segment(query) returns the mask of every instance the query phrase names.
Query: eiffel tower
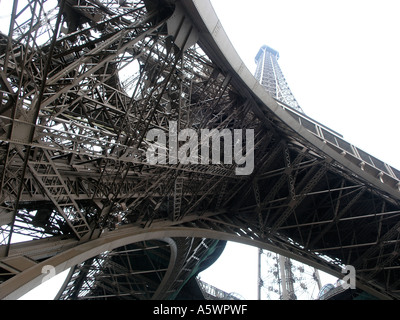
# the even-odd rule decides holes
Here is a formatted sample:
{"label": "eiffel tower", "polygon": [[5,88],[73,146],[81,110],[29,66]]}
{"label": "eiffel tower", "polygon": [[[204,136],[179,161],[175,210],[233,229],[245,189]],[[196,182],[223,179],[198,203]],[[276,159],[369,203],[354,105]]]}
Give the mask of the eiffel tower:
{"label": "eiffel tower", "polygon": [[[69,269],[69,274],[56,298],[61,299],[179,299],[193,294],[197,284],[194,277],[217,259],[227,241],[234,241],[269,250],[340,277],[346,264],[357,270],[356,292],[382,299],[399,299],[400,171],[345,141],[339,134],[320,124],[286,102],[274,99],[255,79],[235,52],[209,2],[186,0],[33,0],[12,2],[8,31],[0,34],[0,124],[0,299],[16,299],[42,282],[49,267],[56,273]],[[231,136],[232,144],[254,142],[252,171],[240,175],[248,161],[227,161],[234,148],[223,148],[219,161],[205,162],[207,153],[196,153],[193,144],[185,140],[201,130],[219,132],[226,147]],[[149,153],[158,156],[167,155],[168,161],[149,162]],[[238,135],[234,132],[253,132],[254,139]],[[175,161],[178,147],[180,158],[189,162]]]}

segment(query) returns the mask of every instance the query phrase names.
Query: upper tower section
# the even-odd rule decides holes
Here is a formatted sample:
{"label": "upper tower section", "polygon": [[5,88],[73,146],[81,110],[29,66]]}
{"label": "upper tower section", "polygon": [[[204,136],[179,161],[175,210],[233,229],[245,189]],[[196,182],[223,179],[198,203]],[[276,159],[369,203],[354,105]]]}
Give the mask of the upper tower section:
{"label": "upper tower section", "polygon": [[255,58],[255,61],[257,65],[255,73],[255,77],[259,82],[268,92],[274,98],[298,111],[304,113],[295,98],[291,91],[281,70],[278,63],[279,56],[279,52],[265,45],[260,48],[258,53]]}
{"label": "upper tower section", "polygon": [[263,57],[264,52],[267,51],[272,55],[275,55],[279,60],[279,52],[268,46],[264,45],[260,48],[260,49],[255,59],[256,64],[257,64],[259,60]]}

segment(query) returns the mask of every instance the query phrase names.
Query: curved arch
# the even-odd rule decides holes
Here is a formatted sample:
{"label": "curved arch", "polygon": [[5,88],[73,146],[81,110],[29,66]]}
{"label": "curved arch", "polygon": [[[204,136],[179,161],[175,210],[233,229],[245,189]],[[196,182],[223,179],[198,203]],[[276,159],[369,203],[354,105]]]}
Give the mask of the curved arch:
{"label": "curved arch", "polygon": [[[17,275],[5,283],[0,294],[0,299],[14,300],[19,298],[42,283],[45,276],[42,272],[43,267],[49,265],[55,268],[55,274],[58,274],[104,252],[113,250],[123,246],[148,240],[157,240],[165,242],[170,245],[170,259],[168,264],[168,268],[164,277],[155,293],[153,298],[157,300],[163,289],[170,279],[171,274],[173,273],[177,256],[177,246],[174,240],[169,237],[158,237],[158,232],[155,234],[142,232],[137,234],[128,236],[124,233],[121,237],[117,236],[109,237],[105,240],[101,238],[91,241],[67,250],[32,267]],[[64,288],[69,278],[68,276],[63,286]]]}
{"label": "curved arch", "polygon": [[[156,240],[167,243],[170,249],[170,253],[168,265],[167,270],[162,280],[152,298],[153,299],[159,299],[162,295],[163,291],[169,283],[175,267],[178,254],[178,247],[176,241],[171,238],[166,238],[162,239],[154,239]],[[63,284],[56,295],[55,300],[59,300],[62,294],[69,283],[74,272],[74,268],[71,268],[69,273],[65,279]]]}
{"label": "curved arch", "polygon": [[[17,299],[32,289],[40,284],[45,275],[41,271],[44,265],[49,265],[53,266],[58,274],[65,270],[83,262],[88,259],[100,254],[106,251],[110,251],[122,246],[148,240],[160,240],[169,243],[175,237],[206,238],[218,240],[232,241],[243,244],[257,247],[277,253],[310,265],[335,276],[340,277],[341,273],[335,271],[304,256],[300,256],[288,250],[285,250],[264,242],[221,231],[186,227],[176,227],[145,229],[139,229],[132,227],[128,227],[113,232],[107,233],[102,237],[82,244],[58,254],[38,264],[15,276],[3,285],[0,295],[0,299]],[[175,253],[171,253],[170,261],[167,272],[155,296],[162,291],[161,286],[167,283],[175,265],[176,255],[176,247]]]}

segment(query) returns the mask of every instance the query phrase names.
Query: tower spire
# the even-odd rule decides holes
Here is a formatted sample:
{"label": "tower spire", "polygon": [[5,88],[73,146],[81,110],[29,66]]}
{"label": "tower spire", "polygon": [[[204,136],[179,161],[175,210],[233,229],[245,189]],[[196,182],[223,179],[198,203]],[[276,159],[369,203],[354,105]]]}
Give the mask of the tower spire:
{"label": "tower spire", "polygon": [[255,61],[257,65],[255,75],[256,78],[272,97],[300,112],[304,113],[302,109],[299,105],[289,87],[278,63],[279,56],[279,52],[264,44],[260,49],[255,58]]}

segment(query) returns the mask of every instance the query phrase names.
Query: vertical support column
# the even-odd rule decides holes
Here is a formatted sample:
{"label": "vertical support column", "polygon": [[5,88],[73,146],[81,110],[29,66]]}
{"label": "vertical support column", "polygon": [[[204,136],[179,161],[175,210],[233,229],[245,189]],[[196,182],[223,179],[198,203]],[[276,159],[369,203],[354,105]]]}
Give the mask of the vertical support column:
{"label": "vertical support column", "polygon": [[282,296],[282,300],[289,300],[289,297],[287,287],[287,280],[285,270],[285,257],[279,255],[278,259],[279,263],[279,268],[281,276],[281,280]]}
{"label": "vertical support column", "polygon": [[173,212],[172,221],[177,221],[179,218],[181,214],[181,208],[183,193],[183,184],[184,180],[182,176],[180,176],[176,178],[174,188],[174,205]]}
{"label": "vertical support column", "polygon": [[258,250],[258,266],[257,283],[257,288],[258,292],[257,293],[257,300],[261,300],[261,288],[263,284],[262,282],[261,273],[261,260],[262,250],[260,247]]}

